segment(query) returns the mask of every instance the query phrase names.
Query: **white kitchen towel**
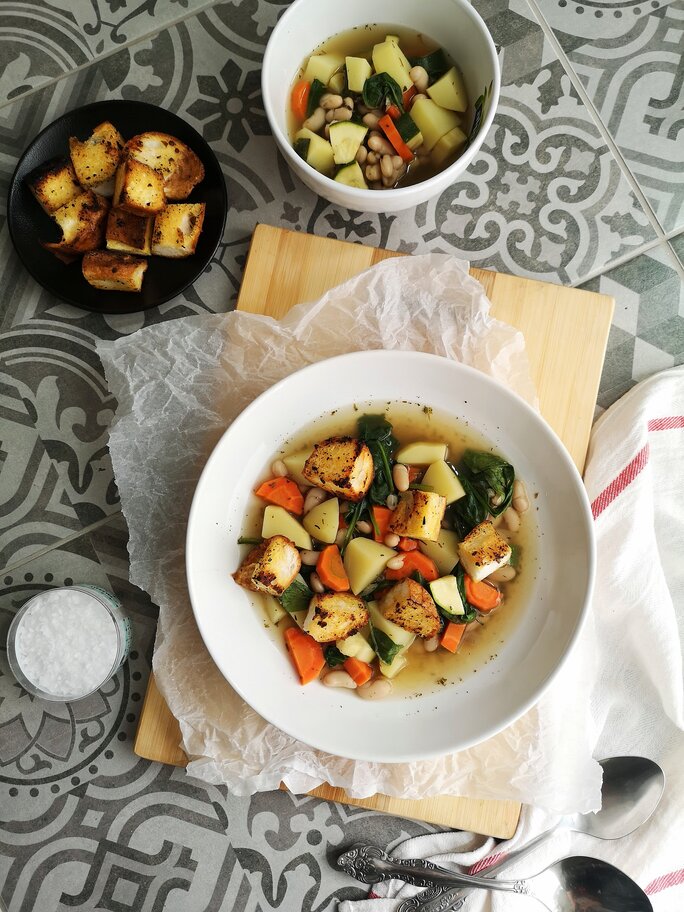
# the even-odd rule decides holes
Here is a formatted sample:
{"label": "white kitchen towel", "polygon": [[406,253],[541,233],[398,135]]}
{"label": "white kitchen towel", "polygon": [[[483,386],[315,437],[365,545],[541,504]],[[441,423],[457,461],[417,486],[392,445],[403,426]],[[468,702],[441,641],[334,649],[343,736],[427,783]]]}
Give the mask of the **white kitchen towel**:
{"label": "white kitchen towel", "polygon": [[[598,566],[596,587],[589,623],[577,648],[593,640],[597,658],[591,689],[591,738],[597,758],[629,754],[646,756],[659,762],[667,775],[664,796],[654,816],[633,835],[617,841],[604,841],[563,830],[498,876],[515,879],[536,873],[558,858],[573,854],[591,855],[608,861],[630,875],[648,892],[655,912],[681,912],[684,906],[684,685],[682,670],[682,647],[684,633],[684,366],[653,376],[630,391],[598,420],[593,430],[585,476],[596,526]],[[493,840],[462,833],[442,833],[415,838],[389,850],[399,858],[422,857],[468,872],[483,871],[509,849],[524,844],[558,820],[537,809],[525,808],[515,835],[509,842],[495,845]],[[394,912],[402,900],[419,892],[416,888],[394,881],[376,886],[367,900],[340,903],[339,912]],[[479,891],[468,898],[466,908],[475,912],[523,912],[520,897]]]}

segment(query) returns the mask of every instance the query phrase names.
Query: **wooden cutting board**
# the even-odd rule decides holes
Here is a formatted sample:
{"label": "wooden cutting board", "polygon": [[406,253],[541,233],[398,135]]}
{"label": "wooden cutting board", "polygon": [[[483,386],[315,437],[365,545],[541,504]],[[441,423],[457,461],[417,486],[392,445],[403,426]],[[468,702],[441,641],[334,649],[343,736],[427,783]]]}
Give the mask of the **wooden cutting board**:
{"label": "wooden cutting board", "polygon": [[[615,302],[607,296],[473,268],[470,273],[481,282],[492,304],[492,315],[523,331],[533,379],[538,392],[541,412],[565,444],[580,471],[584,465],[601,371]],[[316,299],[329,289],[386,258],[401,255],[395,252],[259,225],[254,232],[237,306],[239,310],[281,317],[294,305]],[[512,801],[487,801],[443,796],[419,801],[392,798],[381,794],[365,800],[351,799],[343,790],[324,785],[310,793],[318,797],[502,838],[513,836],[521,806]],[[181,749],[179,725],[169,711],[151,676],[140,718],[134,750],[140,757],[184,767],[188,759]]]}

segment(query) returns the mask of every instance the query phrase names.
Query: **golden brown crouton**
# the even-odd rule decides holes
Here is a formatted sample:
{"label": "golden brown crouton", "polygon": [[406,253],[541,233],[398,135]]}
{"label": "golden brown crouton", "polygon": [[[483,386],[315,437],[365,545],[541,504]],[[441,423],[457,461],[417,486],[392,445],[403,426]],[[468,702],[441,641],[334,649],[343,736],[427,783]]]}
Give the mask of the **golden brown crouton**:
{"label": "golden brown crouton", "polygon": [[122,252],[149,256],[151,252],[151,241],[153,218],[134,215],[121,209],[112,209],[108,215],[106,230],[106,245],[108,249]]}
{"label": "golden brown crouton", "polygon": [[152,236],[152,255],[174,258],[186,257],[191,255],[195,252],[203,224],[205,212],[205,204],[169,204],[163,212],[156,216]]}
{"label": "golden brown crouton", "polygon": [[485,520],[473,529],[463,540],[459,545],[459,557],[464,570],[476,581],[482,580],[509,562],[512,554],[512,549],[494,527],[491,521]]}
{"label": "golden brown crouton", "polygon": [[112,253],[100,250],[96,250],[85,254],[82,263],[82,269],[83,275],[89,284],[101,290],[110,291],[139,292],[142,287],[143,277],[148,264],[146,259],[126,254]]}
{"label": "golden brown crouton", "polygon": [[384,617],[406,630],[423,638],[430,638],[437,634],[441,628],[441,619],[433,599],[426,589],[412,579],[408,578],[397,583],[383,595],[379,603],[380,610]]}
{"label": "golden brown crouton", "polygon": [[389,530],[399,535],[426,541],[434,541],[438,539],[446,507],[446,498],[436,493],[418,490],[408,490],[400,495],[398,506],[394,511],[389,524]]}
{"label": "golden brown crouton", "polygon": [[254,548],[249,552],[240,567],[233,575],[234,580],[240,585],[252,591],[260,591],[276,596],[281,596],[297,575],[301,567],[301,558],[298,550],[289,539],[281,535],[275,535]]}
{"label": "golden brown crouton", "polygon": [[114,192],[113,205],[139,216],[155,215],[163,210],[166,204],[166,200],[163,188],[163,177],[161,173],[132,158],[125,158],[117,168]]}
{"label": "golden brown crouton", "polygon": [[349,437],[333,437],[317,443],[305,463],[302,473],[308,482],[327,491],[336,494],[349,501],[360,501],[366,494],[373,480],[373,460],[369,448],[360,440]]}
{"label": "golden brown crouton", "polygon": [[351,636],[367,624],[369,619],[367,607],[362,599],[349,593],[338,593],[328,592],[315,595],[311,600],[309,612],[310,621],[305,627],[307,633],[320,643],[328,643]]}
{"label": "golden brown crouton", "polygon": [[56,159],[33,171],[27,178],[27,182],[33,194],[46,213],[51,214],[82,194],[83,190],[79,184],[72,164],[64,159]]}
{"label": "golden brown crouton", "polygon": [[114,191],[114,178],[121,158],[124,141],[117,129],[110,122],[104,122],[95,127],[90,137],[83,142],[74,137],[70,137],[69,142],[71,158],[78,180],[83,187],[105,196],[111,197]]}
{"label": "golden brown crouton", "polygon": [[90,191],[86,191],[56,211],[52,215],[62,230],[62,239],[56,243],[43,243],[44,247],[60,257],[73,257],[97,248],[103,243],[106,219],[109,205],[106,199]]}
{"label": "golden brown crouton", "polygon": [[126,144],[125,151],[129,156],[161,172],[164,178],[164,190],[167,200],[185,200],[193,189],[204,177],[204,166],[196,154],[185,144],[174,137],[164,133],[148,132],[135,136]]}

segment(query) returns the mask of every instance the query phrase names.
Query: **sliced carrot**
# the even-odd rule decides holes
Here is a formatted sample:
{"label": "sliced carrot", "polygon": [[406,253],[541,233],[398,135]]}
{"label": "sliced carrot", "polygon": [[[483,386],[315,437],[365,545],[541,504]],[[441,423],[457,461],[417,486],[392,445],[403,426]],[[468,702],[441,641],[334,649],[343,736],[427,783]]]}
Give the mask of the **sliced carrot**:
{"label": "sliced carrot", "polygon": [[297,485],[293,480],[285,477],[276,477],[262,484],[256,489],[255,494],[271,503],[282,507],[290,512],[300,516],[303,512],[304,498]]}
{"label": "sliced carrot", "polygon": [[413,572],[418,571],[429,582],[433,581],[439,578],[440,574],[434,561],[426,555],[418,550],[414,550],[402,555],[403,560],[403,564],[401,568],[396,570],[385,570],[385,576],[387,580],[399,580],[410,576]]}
{"label": "sliced carrot", "polygon": [[460,644],[466,629],[466,624],[461,624],[452,622],[448,622],[443,633],[439,644],[452,653],[456,652]]}
{"label": "sliced carrot", "polygon": [[299,675],[302,686],[317,678],[325,664],[325,659],[321,645],[297,627],[288,627],[284,634],[287,647],[294,666]]}
{"label": "sliced carrot", "polygon": [[383,542],[388,532],[388,526],[394,512],[387,507],[377,506],[372,506],[372,513],[376,524],[378,528],[378,532],[374,532],[374,540],[377,542]]}
{"label": "sliced carrot", "polygon": [[412,100],[417,93],[418,92],[414,84],[404,92],[402,96],[402,103],[405,110],[408,111]]}
{"label": "sliced carrot", "polygon": [[391,117],[387,114],[379,119],[378,125],[396,151],[405,162],[411,162],[414,158],[414,154],[401,137]]}
{"label": "sliced carrot", "polygon": [[401,112],[398,106],[393,104],[389,106],[386,110],[386,112],[393,120],[397,120],[401,116]]}
{"label": "sliced carrot", "polygon": [[404,552],[408,552],[415,551],[418,547],[418,543],[413,539],[401,537],[397,547],[400,551]]}
{"label": "sliced carrot", "polygon": [[423,473],[423,469],[421,467],[413,465],[408,466],[409,483],[411,484],[415,482],[420,478]]}
{"label": "sliced carrot", "polygon": [[338,592],[345,592],[350,590],[350,584],[342,561],[339,547],[335,543],[325,547],[320,553],[316,566],[316,571],[322,584],[328,589]]}
{"label": "sliced carrot", "polygon": [[295,84],[292,90],[291,97],[291,107],[294,114],[298,119],[303,121],[307,115],[307,107],[309,94],[311,86],[309,82],[305,80],[301,80]]}
{"label": "sliced carrot", "polygon": [[485,612],[489,611],[498,606],[501,602],[501,592],[493,585],[485,581],[475,582],[467,573],[464,578],[466,598],[469,603],[481,611]]}
{"label": "sliced carrot", "polygon": [[357,686],[361,686],[367,682],[372,676],[372,669],[369,664],[354,657],[348,657],[343,664],[344,668],[353,679]]}

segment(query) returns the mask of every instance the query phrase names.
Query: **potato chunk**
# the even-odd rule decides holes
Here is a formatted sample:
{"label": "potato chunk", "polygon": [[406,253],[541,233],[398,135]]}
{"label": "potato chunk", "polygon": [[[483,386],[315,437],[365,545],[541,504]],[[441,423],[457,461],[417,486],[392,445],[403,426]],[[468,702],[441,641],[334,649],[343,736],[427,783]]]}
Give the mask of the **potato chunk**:
{"label": "potato chunk", "polygon": [[299,552],[291,540],[281,535],[275,535],[254,548],[249,552],[240,567],[233,575],[234,580],[240,585],[252,591],[264,592],[274,596],[280,596],[287,589],[299,572],[302,563]]}
{"label": "potato chunk", "polygon": [[316,595],[312,598],[305,628],[306,632],[319,643],[328,643],[349,637],[364,627],[368,622],[368,611],[363,600],[349,593],[333,593],[329,592]]}
{"label": "potato chunk", "polygon": [[406,630],[428,640],[441,630],[441,620],[433,598],[424,588],[412,579],[408,578],[397,583],[383,595],[379,603],[380,611],[384,617]]}
{"label": "potato chunk", "polygon": [[436,541],[439,536],[446,507],[446,498],[436,493],[417,490],[410,490],[400,495],[399,503],[393,514],[389,524],[389,530],[399,535],[426,541]]}
{"label": "potato chunk", "polygon": [[482,580],[509,562],[511,557],[512,551],[508,543],[498,533],[490,521],[485,520],[473,529],[463,540],[459,546],[459,556],[464,570],[476,581]]}
{"label": "potato chunk", "polygon": [[349,437],[333,437],[317,443],[306,462],[302,473],[307,482],[339,496],[348,501],[359,501],[365,496],[373,480],[373,460],[369,449],[362,441]]}

